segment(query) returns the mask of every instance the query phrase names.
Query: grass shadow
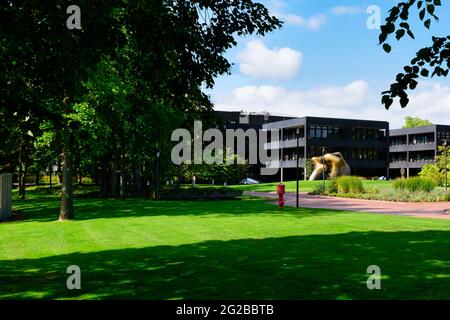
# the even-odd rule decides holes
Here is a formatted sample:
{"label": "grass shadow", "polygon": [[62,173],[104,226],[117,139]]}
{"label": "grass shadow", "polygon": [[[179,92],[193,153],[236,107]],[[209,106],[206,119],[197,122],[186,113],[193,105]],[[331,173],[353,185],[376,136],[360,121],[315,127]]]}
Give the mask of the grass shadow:
{"label": "grass shadow", "polygon": [[[297,236],[276,238],[212,241],[176,246],[161,246],[69,254],[28,260],[0,261],[0,299],[28,298],[136,299],[448,299],[450,282],[450,231],[423,231],[418,232],[353,232],[341,234]],[[82,271],[82,290],[66,290],[66,270],[69,265],[79,265]],[[382,273],[381,290],[367,290],[366,283],[368,276],[366,270],[369,265],[379,265]]]}
{"label": "grass shadow", "polygon": [[[191,215],[200,216],[236,216],[252,214],[265,215],[273,214],[282,215],[295,215],[299,217],[304,217],[310,215],[332,214],[332,211],[327,212],[323,210],[309,209],[301,209],[301,211],[287,207],[281,210],[272,204],[273,199],[264,199],[256,197],[245,197],[244,201],[234,200],[206,201],[156,201],[143,198],[130,198],[123,201],[111,199],[78,199],[74,200],[76,220],[80,220],[150,216],[187,216]],[[16,200],[13,206],[25,214],[25,221],[51,222],[58,219],[59,213],[60,203],[58,198],[47,198],[44,199],[38,198],[23,200]]]}

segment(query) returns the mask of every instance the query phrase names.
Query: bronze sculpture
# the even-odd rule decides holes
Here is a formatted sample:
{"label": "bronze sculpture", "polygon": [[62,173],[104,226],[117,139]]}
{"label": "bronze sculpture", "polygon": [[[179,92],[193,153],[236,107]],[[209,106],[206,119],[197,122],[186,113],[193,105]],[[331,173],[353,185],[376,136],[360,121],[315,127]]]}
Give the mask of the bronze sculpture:
{"label": "bronze sculpture", "polygon": [[328,170],[330,179],[336,178],[338,176],[344,176],[351,175],[351,170],[349,166],[344,159],[340,152],[333,153],[328,153],[323,156],[315,157],[311,158],[314,165],[314,170],[308,180],[316,180],[322,177],[323,173],[327,174]]}

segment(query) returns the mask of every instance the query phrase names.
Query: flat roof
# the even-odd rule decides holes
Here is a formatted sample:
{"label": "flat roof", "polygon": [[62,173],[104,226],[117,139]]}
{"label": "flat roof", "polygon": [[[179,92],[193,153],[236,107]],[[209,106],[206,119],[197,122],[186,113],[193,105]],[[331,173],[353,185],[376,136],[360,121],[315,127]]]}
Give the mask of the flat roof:
{"label": "flat roof", "polygon": [[434,125],[416,127],[412,128],[405,128],[391,129],[390,132],[390,136],[397,136],[409,134],[413,134],[430,133],[437,131],[450,131],[450,125],[448,125],[432,124]]}
{"label": "flat roof", "polygon": [[385,128],[389,128],[389,122],[385,121],[358,119],[337,118],[323,117],[319,117],[305,116],[301,117],[287,120],[277,121],[264,125],[264,128],[271,129],[276,129],[293,127],[306,125],[307,122],[312,124],[319,125],[336,125],[360,127],[370,127],[382,129]]}

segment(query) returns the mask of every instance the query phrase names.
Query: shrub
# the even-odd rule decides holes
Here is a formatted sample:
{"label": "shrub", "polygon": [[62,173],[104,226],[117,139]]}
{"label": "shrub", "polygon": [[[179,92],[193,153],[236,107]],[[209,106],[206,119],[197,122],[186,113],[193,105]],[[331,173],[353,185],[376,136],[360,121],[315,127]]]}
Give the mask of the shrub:
{"label": "shrub", "polygon": [[433,180],[429,178],[419,177],[414,177],[406,180],[406,188],[411,192],[423,191],[424,192],[431,192],[435,187],[436,186]]}
{"label": "shrub", "polygon": [[433,191],[436,186],[435,182],[431,178],[421,177],[411,177],[413,178],[405,179],[398,179],[394,180],[393,184],[393,188],[398,191],[399,190],[404,191],[402,190],[407,190],[411,192],[429,192]]}
{"label": "shrub", "polygon": [[316,195],[321,195],[327,193],[327,189],[326,185],[324,185],[321,181],[320,183],[314,184],[313,191],[312,190],[311,194]]}
{"label": "shrub", "polygon": [[406,186],[406,179],[402,178],[397,179],[393,180],[392,185],[392,186],[396,191],[401,190],[405,190]]}
{"label": "shrub", "polygon": [[374,186],[370,186],[370,187],[365,188],[365,193],[372,194],[378,194],[380,193],[380,189],[378,187]]}
{"label": "shrub", "polygon": [[336,193],[338,192],[338,188],[337,184],[336,179],[333,179],[331,180],[327,183],[326,190],[328,193]]}
{"label": "shrub", "polygon": [[419,174],[420,177],[432,179],[435,185],[437,186],[442,185],[444,177],[444,175],[440,170],[436,164],[425,164],[422,168]]}
{"label": "shrub", "polygon": [[362,181],[362,179],[358,177],[350,176],[344,176],[336,178],[336,182],[338,193],[348,193],[357,194],[364,193],[364,189]]}

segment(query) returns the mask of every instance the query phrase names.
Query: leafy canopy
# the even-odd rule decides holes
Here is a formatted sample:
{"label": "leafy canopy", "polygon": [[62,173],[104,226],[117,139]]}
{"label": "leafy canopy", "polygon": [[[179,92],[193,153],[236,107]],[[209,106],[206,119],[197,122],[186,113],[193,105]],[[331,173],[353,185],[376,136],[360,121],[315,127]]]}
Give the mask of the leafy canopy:
{"label": "leafy canopy", "polygon": [[[419,50],[409,64],[404,67],[404,72],[398,73],[394,82],[387,91],[382,92],[382,103],[387,110],[393,103],[395,98],[399,98],[400,104],[402,108],[407,106],[409,101],[407,90],[414,90],[417,86],[419,77],[447,76],[450,69],[450,35],[442,37],[432,36],[432,44]],[[400,2],[389,11],[389,15],[385,19],[386,23],[381,26],[381,31],[379,37],[380,44],[387,53],[391,52],[392,48],[388,41],[393,36],[398,42],[406,35],[414,39],[414,31],[408,22],[412,13],[417,14],[424,27],[430,29],[433,20],[438,22],[439,19],[436,13],[437,8],[442,5],[441,0],[410,0]]]}

